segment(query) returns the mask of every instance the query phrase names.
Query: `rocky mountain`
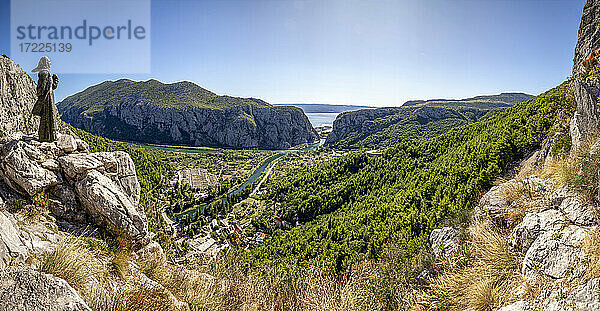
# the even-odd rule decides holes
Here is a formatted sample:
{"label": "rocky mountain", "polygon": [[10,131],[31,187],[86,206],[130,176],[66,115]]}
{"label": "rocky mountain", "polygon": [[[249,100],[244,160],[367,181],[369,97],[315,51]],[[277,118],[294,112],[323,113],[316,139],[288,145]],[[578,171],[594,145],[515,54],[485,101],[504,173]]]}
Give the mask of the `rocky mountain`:
{"label": "rocky mountain", "polygon": [[325,145],[337,148],[378,148],[392,145],[404,141],[420,138],[426,138],[439,135],[454,127],[475,122],[492,115],[516,103],[528,100],[535,96],[522,93],[503,93],[498,95],[482,96],[459,100],[446,100],[438,99],[423,101],[408,101],[400,107],[390,108],[364,109],[340,114],[333,123],[333,131],[327,136]]}
{"label": "rocky mountain", "polygon": [[286,149],[296,145],[316,141],[318,137],[305,114],[299,108],[284,106],[273,106],[259,99],[221,96],[200,87],[190,82],[181,82],[166,84],[153,80],[138,82],[124,79],[116,81],[109,81],[90,87],[83,91],[66,98],[57,105],[64,121],[94,134],[114,139],[148,143],[236,148]]}

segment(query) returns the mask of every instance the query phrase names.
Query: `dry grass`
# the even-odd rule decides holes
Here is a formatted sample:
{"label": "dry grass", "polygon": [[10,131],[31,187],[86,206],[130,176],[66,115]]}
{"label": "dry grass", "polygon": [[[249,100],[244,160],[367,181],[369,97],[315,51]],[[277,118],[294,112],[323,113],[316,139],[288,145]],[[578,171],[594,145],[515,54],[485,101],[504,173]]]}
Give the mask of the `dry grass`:
{"label": "dry grass", "polygon": [[40,271],[46,273],[55,275],[65,280],[78,291],[83,290],[86,286],[102,269],[102,265],[95,257],[85,246],[82,240],[77,237],[72,239],[66,239],[56,246],[54,250],[42,256],[41,262]]}
{"label": "dry grass", "polygon": [[553,160],[547,164],[541,173],[542,177],[552,179],[555,185],[559,186],[573,183],[577,176],[578,168],[578,162],[575,158],[564,157],[562,158]]}
{"label": "dry grass", "polygon": [[124,289],[124,291],[115,298],[111,307],[110,306],[111,311],[156,311],[154,310],[166,311],[177,310],[166,294],[156,291],[147,289],[139,285],[137,286],[130,286]]}
{"label": "dry grass", "polygon": [[[317,266],[302,267],[286,264],[272,264],[261,267],[252,267],[245,265],[237,255],[231,254],[212,259],[207,257],[193,264],[193,268],[164,264],[160,264],[150,269],[152,279],[166,287],[181,301],[188,303],[192,311],[199,310],[337,310],[401,310],[408,309],[412,302],[406,269],[399,267],[403,261],[390,261],[388,257],[383,262],[363,261],[344,274],[337,274],[326,268]],[[139,266],[144,269],[143,264]]]}
{"label": "dry grass", "polygon": [[431,287],[430,291],[421,296],[419,302],[422,310],[479,310],[483,311],[494,310],[500,306],[505,305],[517,300],[514,290],[522,282],[517,261],[508,249],[506,237],[495,229],[485,224],[477,224],[470,227],[471,241],[470,247],[472,256],[468,265],[461,268],[448,271],[437,278]]}
{"label": "dry grass", "polygon": [[600,228],[596,228],[589,232],[583,244],[582,250],[583,249],[589,261],[588,266],[586,270],[586,280],[600,277]]}

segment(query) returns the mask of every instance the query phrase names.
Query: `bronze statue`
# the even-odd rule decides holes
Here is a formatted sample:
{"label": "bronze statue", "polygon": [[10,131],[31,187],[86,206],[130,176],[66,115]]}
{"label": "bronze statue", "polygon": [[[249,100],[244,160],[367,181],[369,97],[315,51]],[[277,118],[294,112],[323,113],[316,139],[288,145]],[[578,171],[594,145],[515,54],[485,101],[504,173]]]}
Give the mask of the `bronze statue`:
{"label": "bronze statue", "polygon": [[38,72],[37,95],[38,98],[32,110],[32,114],[35,115],[40,116],[39,137],[39,141],[51,142],[56,140],[57,136],[56,131],[57,131],[58,113],[54,100],[53,90],[57,88],[58,82],[58,76],[55,74],[51,75],[50,70],[51,63],[49,57],[43,56],[40,60],[37,67],[32,72]]}

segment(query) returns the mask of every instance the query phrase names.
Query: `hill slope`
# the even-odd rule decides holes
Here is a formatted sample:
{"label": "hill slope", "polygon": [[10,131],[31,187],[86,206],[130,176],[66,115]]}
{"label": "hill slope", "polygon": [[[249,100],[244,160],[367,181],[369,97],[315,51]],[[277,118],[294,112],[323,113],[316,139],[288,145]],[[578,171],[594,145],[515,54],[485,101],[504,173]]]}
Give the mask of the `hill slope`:
{"label": "hill slope", "polygon": [[451,219],[458,219],[468,211],[481,191],[488,188],[509,162],[519,159],[527,152],[538,147],[551,125],[559,109],[571,106],[566,97],[566,83],[527,102],[518,104],[480,122],[455,128],[437,137],[401,143],[387,151],[383,157],[368,158],[364,152],[353,152],[341,158],[303,169],[272,185],[269,190],[269,198],[281,204],[277,211],[277,215],[293,223],[297,221],[306,223],[289,231],[277,232],[267,244],[254,250],[252,257],[257,262],[283,260],[298,263],[316,260],[344,269],[361,258],[378,258],[388,243],[396,243],[399,249],[404,249],[407,260],[422,247],[430,231]]}
{"label": "hill slope", "polygon": [[390,146],[394,144],[418,138],[428,138],[442,134],[455,127],[472,123],[484,119],[517,103],[533,98],[532,95],[520,93],[503,93],[498,95],[482,96],[459,100],[447,100],[437,99],[425,101],[410,101],[400,107],[394,108],[366,109],[342,114],[334,121],[333,132],[327,137],[326,145],[336,148],[352,149],[361,148],[376,148]]}
{"label": "hill slope", "polygon": [[127,80],[103,82],[67,98],[57,105],[64,121],[94,134],[114,139],[150,143],[237,148],[251,148],[282,149],[316,140],[317,135],[302,110],[292,107],[275,107],[259,99],[224,96],[217,95],[190,82],[181,82],[166,84],[153,80],[138,82]]}

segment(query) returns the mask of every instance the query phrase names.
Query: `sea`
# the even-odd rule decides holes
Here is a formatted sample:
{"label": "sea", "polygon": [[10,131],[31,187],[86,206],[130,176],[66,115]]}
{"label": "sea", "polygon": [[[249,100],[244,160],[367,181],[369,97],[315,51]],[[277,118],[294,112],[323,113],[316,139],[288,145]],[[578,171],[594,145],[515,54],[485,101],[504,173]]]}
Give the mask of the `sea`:
{"label": "sea", "polygon": [[313,127],[328,125],[332,126],[333,122],[340,113],[306,113],[307,116]]}

